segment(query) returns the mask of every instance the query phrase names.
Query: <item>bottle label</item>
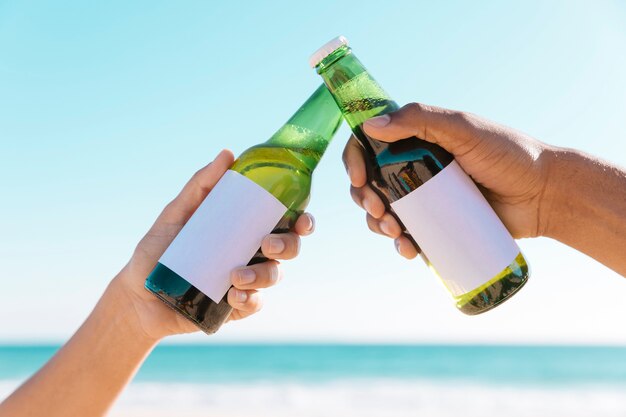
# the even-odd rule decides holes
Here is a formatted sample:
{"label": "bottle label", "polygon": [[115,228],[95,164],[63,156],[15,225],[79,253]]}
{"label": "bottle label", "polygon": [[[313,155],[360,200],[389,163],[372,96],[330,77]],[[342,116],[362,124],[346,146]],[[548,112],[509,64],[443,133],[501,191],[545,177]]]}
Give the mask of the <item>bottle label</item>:
{"label": "bottle label", "polygon": [[452,295],[456,297],[467,293],[486,283],[510,265],[519,252],[519,248],[510,234],[477,187],[455,160],[435,176],[407,195],[390,204],[393,209],[417,243]]}
{"label": "bottle label", "polygon": [[217,303],[221,300],[231,286],[230,275],[233,269],[247,265],[260,246],[263,238],[270,233],[288,209],[274,196],[256,183],[235,171],[228,170],[201,204],[158,261],[179,275]]}

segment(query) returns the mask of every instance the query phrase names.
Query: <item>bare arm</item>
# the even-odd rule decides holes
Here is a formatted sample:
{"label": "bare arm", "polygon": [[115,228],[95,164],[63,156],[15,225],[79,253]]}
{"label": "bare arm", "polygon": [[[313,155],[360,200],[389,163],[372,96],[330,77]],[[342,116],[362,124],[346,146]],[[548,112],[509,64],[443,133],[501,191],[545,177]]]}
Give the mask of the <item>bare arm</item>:
{"label": "bare arm", "polygon": [[158,340],[145,335],[133,317],[132,305],[118,282],[114,281],[109,286],[91,314],[67,344],[35,375],[0,405],[0,417],[43,416],[103,416],[122,390],[128,383],[152,348],[156,345]]}
{"label": "bare arm", "polygon": [[[626,171],[622,168],[579,151],[550,146],[513,129],[495,123],[472,114],[414,103],[410,104],[391,114],[370,119],[364,125],[365,131],[373,138],[390,142],[413,136],[438,144],[452,153],[463,168],[479,186],[514,238],[546,236],[560,241],[594,258],[622,275],[626,276],[626,180]],[[351,180],[353,200],[367,211],[367,223],[372,231],[394,238],[398,252],[408,258],[416,257],[417,251],[407,237],[402,235],[399,225],[386,210],[381,200],[366,183],[366,173],[361,149],[355,138],[351,138],[344,152],[344,160]]]}
{"label": "bare arm", "polygon": [[559,148],[551,151],[553,161],[551,165],[546,198],[550,208],[545,227],[545,235],[560,241],[590,256],[626,277],[626,171],[615,165],[579,151]]}
{"label": "bare arm", "polygon": [[[197,172],[177,197],[166,207],[150,230],[138,245],[130,261],[112,281],[88,318],[74,335],[45,366],[0,404],[0,417],[66,417],[70,416],[93,417],[104,415],[133,376],[158,341],[169,335],[198,331],[195,326],[177,314],[144,288],[144,281],[167,247],[233,161],[231,152],[222,152],[211,164]],[[270,261],[233,271],[231,275],[233,286],[228,293],[228,302],[234,308],[228,320],[242,319],[258,311],[262,305],[261,295],[257,290],[275,285],[280,278],[277,259],[290,259],[298,255],[300,236],[311,234],[314,226],[312,216],[304,214],[296,221],[295,232],[268,236],[262,241],[262,252]]]}

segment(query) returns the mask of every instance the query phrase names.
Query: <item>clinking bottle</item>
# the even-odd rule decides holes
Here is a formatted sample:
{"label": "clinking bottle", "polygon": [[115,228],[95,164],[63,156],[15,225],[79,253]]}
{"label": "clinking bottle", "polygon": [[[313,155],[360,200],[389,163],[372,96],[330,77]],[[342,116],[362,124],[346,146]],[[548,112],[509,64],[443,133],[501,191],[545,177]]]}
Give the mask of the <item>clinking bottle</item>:
{"label": "clinking bottle", "polygon": [[345,118],[363,149],[365,158],[369,184],[400,223],[404,233],[421,249],[422,256],[432,270],[441,280],[455,300],[457,308],[465,314],[475,315],[493,308],[513,295],[528,281],[529,269],[520,249],[475,184],[446,150],[416,137],[404,139],[393,143],[385,143],[367,136],[360,126],[368,119],[398,110],[398,106],[368,72],[352,51],[346,39],[342,36],[329,41],[311,56],[310,64],[322,78],[342,111]]}
{"label": "clinking bottle", "polygon": [[226,299],[230,285],[230,273],[235,268],[264,261],[259,248],[263,237],[271,232],[280,233],[290,230],[308,203],[313,172],[342,121],[341,113],[325,86],[321,85],[285,124],[270,139],[243,152],[213,189],[169,246],[145,282],[145,287],[169,306],[209,334],[216,332],[229,316],[232,310]]}

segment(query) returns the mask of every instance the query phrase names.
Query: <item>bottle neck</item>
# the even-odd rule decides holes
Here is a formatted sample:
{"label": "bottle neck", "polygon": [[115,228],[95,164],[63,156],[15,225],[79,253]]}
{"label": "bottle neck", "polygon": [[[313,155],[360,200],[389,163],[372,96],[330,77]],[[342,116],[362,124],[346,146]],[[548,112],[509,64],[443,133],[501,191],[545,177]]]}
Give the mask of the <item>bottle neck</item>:
{"label": "bottle neck", "polygon": [[333,98],[326,87],[322,83],[308,99],[280,129],[267,141],[267,146],[287,148],[311,170],[314,170],[340,125],[342,120],[342,115]]}
{"label": "bottle neck", "polygon": [[369,73],[363,65],[356,57],[348,46],[342,46],[329,55],[316,67],[317,71],[322,77],[324,81],[344,115],[345,119],[353,130],[359,127],[367,119],[397,110],[399,107]]}

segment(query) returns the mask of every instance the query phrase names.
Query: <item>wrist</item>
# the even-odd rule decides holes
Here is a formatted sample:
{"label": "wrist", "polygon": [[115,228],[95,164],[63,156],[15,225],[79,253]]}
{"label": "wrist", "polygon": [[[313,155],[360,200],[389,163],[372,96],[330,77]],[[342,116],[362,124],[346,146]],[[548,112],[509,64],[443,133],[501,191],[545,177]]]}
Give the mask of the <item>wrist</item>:
{"label": "wrist", "polygon": [[623,250],[626,233],[626,224],[625,219],[626,207],[626,170],[580,151],[570,149],[554,148],[551,152],[549,173],[546,184],[543,202],[545,223],[543,227],[543,235],[557,240],[588,255],[626,277],[626,263],[623,256]]}
{"label": "wrist", "polygon": [[147,350],[151,349],[162,339],[151,334],[147,333],[143,327],[137,310],[136,301],[133,296],[128,290],[118,276],[111,281],[97,305],[92,314],[97,316],[98,320],[103,322],[107,322],[114,326],[121,335],[134,341],[136,346]]}
{"label": "wrist", "polygon": [[575,248],[582,235],[582,231],[588,231],[595,226],[600,227],[598,220],[609,216],[610,212],[605,209],[611,205],[601,200],[609,198],[611,189],[605,189],[610,182],[606,167],[600,160],[575,149],[553,147],[550,151],[550,165],[543,202],[543,217],[545,221],[542,235],[555,239]]}
{"label": "wrist", "polygon": [[549,147],[544,150],[545,155],[546,167],[544,171],[544,184],[539,207],[538,219],[539,223],[539,231],[538,235],[552,238],[559,240],[568,222],[568,212],[571,216],[570,206],[570,202],[573,196],[574,181],[573,174],[578,156],[576,150],[566,148],[554,147]]}

